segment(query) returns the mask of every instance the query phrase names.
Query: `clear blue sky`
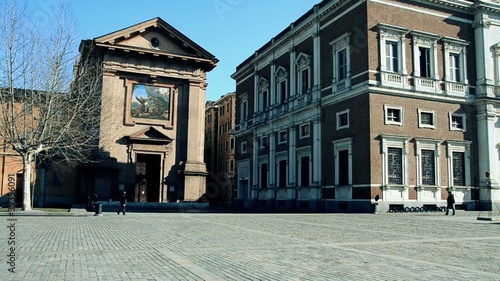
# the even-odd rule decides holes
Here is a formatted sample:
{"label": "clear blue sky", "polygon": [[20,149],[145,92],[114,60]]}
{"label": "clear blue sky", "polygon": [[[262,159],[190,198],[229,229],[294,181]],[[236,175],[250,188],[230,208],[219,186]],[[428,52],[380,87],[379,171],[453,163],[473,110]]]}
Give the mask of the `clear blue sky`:
{"label": "clear blue sky", "polygon": [[[235,81],[229,77],[235,72],[236,67],[263,45],[320,1],[321,0],[149,0],[145,1],[131,0],[78,0],[69,2],[77,22],[78,39],[92,39],[115,31],[156,17],[160,17],[182,33],[217,57],[220,61],[215,69],[208,74],[207,100],[217,100],[222,95],[235,91]],[[50,17],[51,4],[57,3],[57,0],[38,0],[31,1],[30,5],[39,18]]]}

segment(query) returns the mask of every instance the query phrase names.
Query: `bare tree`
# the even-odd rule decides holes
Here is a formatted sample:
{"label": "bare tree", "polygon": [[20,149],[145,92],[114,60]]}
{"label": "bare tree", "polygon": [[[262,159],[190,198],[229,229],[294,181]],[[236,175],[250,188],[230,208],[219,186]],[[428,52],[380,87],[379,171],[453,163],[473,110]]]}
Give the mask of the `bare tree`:
{"label": "bare tree", "polygon": [[0,50],[0,137],[7,147],[22,158],[23,172],[23,210],[31,210],[32,206],[30,186],[35,160],[66,161],[77,163],[81,161],[89,161],[98,149],[101,101],[100,97],[101,85],[101,75],[99,59],[88,50],[79,54],[76,46],[75,33],[71,28],[74,21],[68,8],[62,2],[54,7],[53,15],[54,21],[49,22],[50,26],[38,26],[30,21],[31,17],[26,6],[19,5],[20,0],[2,1],[5,6],[0,8]]}

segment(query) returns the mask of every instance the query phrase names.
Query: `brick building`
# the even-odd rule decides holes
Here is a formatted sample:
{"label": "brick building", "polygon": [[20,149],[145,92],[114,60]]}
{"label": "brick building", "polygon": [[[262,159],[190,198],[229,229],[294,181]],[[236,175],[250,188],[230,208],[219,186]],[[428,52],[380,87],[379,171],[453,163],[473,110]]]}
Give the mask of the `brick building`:
{"label": "brick building", "polygon": [[205,161],[207,164],[207,170],[210,174],[208,179],[209,183],[207,192],[212,192],[213,200],[215,204],[232,205],[235,167],[235,140],[234,136],[235,120],[235,105],[236,97],[235,93],[228,93],[216,101],[207,101],[205,109]]}
{"label": "brick building", "polygon": [[238,198],[246,206],[342,211],[370,211],[377,197],[380,209],[445,205],[448,190],[454,193],[458,206],[469,209],[498,207],[500,200],[500,152],[500,8],[498,1],[468,1],[324,0],[308,11],[238,66],[232,77],[236,80],[236,148]]}

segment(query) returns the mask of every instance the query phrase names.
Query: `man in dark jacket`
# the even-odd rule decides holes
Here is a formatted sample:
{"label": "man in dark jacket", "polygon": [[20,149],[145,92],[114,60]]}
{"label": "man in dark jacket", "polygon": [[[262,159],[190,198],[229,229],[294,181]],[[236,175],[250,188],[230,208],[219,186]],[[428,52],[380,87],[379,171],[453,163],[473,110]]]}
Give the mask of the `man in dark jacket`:
{"label": "man in dark jacket", "polygon": [[450,192],[448,192],[447,203],[446,215],[450,214],[449,213],[449,209],[451,208],[453,212],[452,215],[455,215],[455,206],[454,208],[455,200],[453,194]]}
{"label": "man in dark jacket", "polygon": [[126,215],[125,211],[126,199],[126,193],[124,190],[123,193],[121,197],[120,198],[120,208],[118,212],[117,213],[119,216],[120,212],[123,212],[123,215]]}

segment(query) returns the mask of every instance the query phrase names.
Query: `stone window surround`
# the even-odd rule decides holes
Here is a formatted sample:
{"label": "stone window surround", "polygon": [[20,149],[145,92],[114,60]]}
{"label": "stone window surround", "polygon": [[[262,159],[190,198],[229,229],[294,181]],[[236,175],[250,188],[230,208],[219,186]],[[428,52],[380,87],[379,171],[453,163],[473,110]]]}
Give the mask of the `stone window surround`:
{"label": "stone window surround", "polygon": [[[466,132],[466,114],[462,113],[451,113],[450,111],[449,116],[449,130],[451,131],[455,131]],[[452,117],[455,117],[461,117],[462,119],[462,128],[458,128],[453,126],[453,122]]]}
{"label": "stone window surround", "polygon": [[389,187],[388,162],[388,147],[398,148],[402,148],[402,186],[407,186],[408,182],[408,141],[408,137],[404,136],[386,135],[381,135],[380,138],[381,138],[382,162],[382,178],[384,187]]}
{"label": "stone window surround", "polygon": [[[332,85],[332,91],[336,92],[346,90],[348,90],[351,84],[350,79],[351,75],[350,70],[350,35],[352,35],[348,32],[329,43],[332,47],[333,70]],[[339,63],[337,59],[339,52],[344,50],[346,51],[346,73],[344,79],[339,80],[338,77]]]}
{"label": "stone window surround", "polygon": [[[387,125],[392,125],[403,126],[404,122],[404,108],[400,106],[398,106],[384,105],[384,124]],[[400,118],[401,120],[399,122],[391,120],[389,120],[388,112],[390,109],[397,110],[401,111],[400,112]]]}
{"label": "stone window surround", "polygon": [[[437,116],[434,110],[418,109],[418,123],[419,121],[418,127],[421,128],[436,129],[437,120]],[[423,124],[422,121],[422,114],[426,114],[424,113],[431,114],[432,114],[432,124]]]}
{"label": "stone window surround", "polygon": [[434,166],[435,183],[431,186],[439,187],[440,179],[440,168],[439,164],[440,164],[439,160],[440,154],[440,145],[441,141],[439,140],[429,139],[415,138],[415,152],[417,163],[417,185],[422,187],[422,155],[421,150],[430,150],[434,151],[434,161],[435,167]]}
{"label": "stone window surround", "polygon": [[[349,113],[350,111],[351,110],[347,109],[336,113],[336,128],[337,130],[344,129],[348,129],[350,125]],[[345,125],[341,125],[340,122],[340,117],[345,114],[347,117],[347,124]]]}
{"label": "stone window surround", "polygon": [[[348,161],[349,165],[348,170],[349,171],[348,180],[349,184],[352,184],[352,143],[353,137],[348,137],[350,138],[346,138],[338,140],[332,141],[334,147],[334,151],[335,171],[334,170],[335,178],[335,185],[338,186],[339,184],[339,180],[340,176],[339,171],[340,171],[339,166],[339,152],[345,150],[347,150],[349,159]],[[352,194],[348,195],[351,196]]]}
{"label": "stone window surround", "polygon": [[470,173],[471,173],[470,161],[471,141],[451,141],[447,140],[446,143],[447,158],[448,166],[448,186],[452,188],[453,186],[453,152],[460,152],[464,153],[464,158],[465,180],[465,186],[469,188],[471,187],[471,177]]}

